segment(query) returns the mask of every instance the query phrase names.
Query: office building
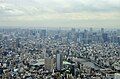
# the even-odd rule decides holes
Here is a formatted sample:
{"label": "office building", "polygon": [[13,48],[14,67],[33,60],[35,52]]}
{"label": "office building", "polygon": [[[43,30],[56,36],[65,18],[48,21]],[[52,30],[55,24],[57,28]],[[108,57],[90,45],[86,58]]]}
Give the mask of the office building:
{"label": "office building", "polygon": [[56,58],[56,68],[59,72],[62,68],[62,61],[63,63],[62,58],[62,54],[58,52],[57,51]]}
{"label": "office building", "polygon": [[51,72],[53,71],[54,67],[54,59],[50,57],[49,58],[45,58],[45,69]]}

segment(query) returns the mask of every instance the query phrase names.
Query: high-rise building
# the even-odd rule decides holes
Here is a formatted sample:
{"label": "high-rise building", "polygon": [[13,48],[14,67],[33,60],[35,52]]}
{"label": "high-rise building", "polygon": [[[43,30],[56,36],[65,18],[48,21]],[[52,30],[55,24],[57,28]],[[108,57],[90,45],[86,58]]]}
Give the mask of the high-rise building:
{"label": "high-rise building", "polygon": [[53,71],[54,67],[54,59],[50,57],[49,58],[45,58],[45,69],[51,72]]}
{"label": "high-rise building", "polygon": [[100,32],[103,33],[104,33],[104,28],[101,28]]}
{"label": "high-rise building", "polygon": [[70,71],[74,77],[75,75],[75,64],[72,64],[70,70]]}
{"label": "high-rise building", "polygon": [[107,33],[103,33],[102,36],[104,42],[109,42],[108,34]]}
{"label": "high-rise building", "polygon": [[120,45],[120,36],[118,36],[117,39],[118,44]]}
{"label": "high-rise building", "polygon": [[62,62],[63,62],[62,58],[62,54],[58,51],[57,50],[56,59],[56,68],[57,70],[61,70],[62,68]]}
{"label": "high-rise building", "polygon": [[20,38],[17,38],[16,41],[16,47],[19,48],[20,46]]}
{"label": "high-rise building", "polygon": [[42,52],[43,54],[43,58],[46,58],[47,53],[46,55],[46,49],[44,48]]}
{"label": "high-rise building", "polygon": [[3,34],[0,34],[0,40],[2,40],[3,36]]}
{"label": "high-rise building", "polygon": [[41,30],[41,38],[45,38],[47,34],[46,31],[47,30]]}

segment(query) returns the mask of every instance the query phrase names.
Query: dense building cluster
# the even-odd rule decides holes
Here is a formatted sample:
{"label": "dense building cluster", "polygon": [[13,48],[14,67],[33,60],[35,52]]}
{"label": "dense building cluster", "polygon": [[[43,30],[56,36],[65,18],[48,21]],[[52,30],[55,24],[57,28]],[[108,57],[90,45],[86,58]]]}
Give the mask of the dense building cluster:
{"label": "dense building cluster", "polygon": [[99,29],[96,30],[91,28],[86,30],[78,29],[77,30],[73,28],[70,30],[61,30],[41,29],[20,29],[16,28],[18,29],[0,29],[0,79],[119,79],[120,77],[120,29],[114,30],[103,29],[105,28]]}

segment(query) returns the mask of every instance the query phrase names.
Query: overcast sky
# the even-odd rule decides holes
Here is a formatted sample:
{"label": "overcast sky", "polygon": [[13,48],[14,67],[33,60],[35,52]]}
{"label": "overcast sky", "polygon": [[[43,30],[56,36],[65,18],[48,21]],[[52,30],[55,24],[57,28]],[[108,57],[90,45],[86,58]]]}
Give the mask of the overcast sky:
{"label": "overcast sky", "polygon": [[22,27],[44,27],[107,27],[112,28],[110,27],[120,28],[120,0],[0,0],[0,26],[9,26],[13,27],[17,26]]}

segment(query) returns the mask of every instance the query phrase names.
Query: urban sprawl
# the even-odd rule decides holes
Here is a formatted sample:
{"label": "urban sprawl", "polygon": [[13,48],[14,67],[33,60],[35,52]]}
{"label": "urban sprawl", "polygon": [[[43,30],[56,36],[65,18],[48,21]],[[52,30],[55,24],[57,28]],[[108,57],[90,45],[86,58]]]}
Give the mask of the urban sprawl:
{"label": "urban sprawl", "polygon": [[18,28],[14,29],[0,29],[0,79],[120,79],[120,29],[112,30],[105,29],[103,28],[94,30],[93,28],[81,30],[82,29],[77,29],[73,28],[66,30],[59,29],[55,30],[47,29],[23,29]]}

